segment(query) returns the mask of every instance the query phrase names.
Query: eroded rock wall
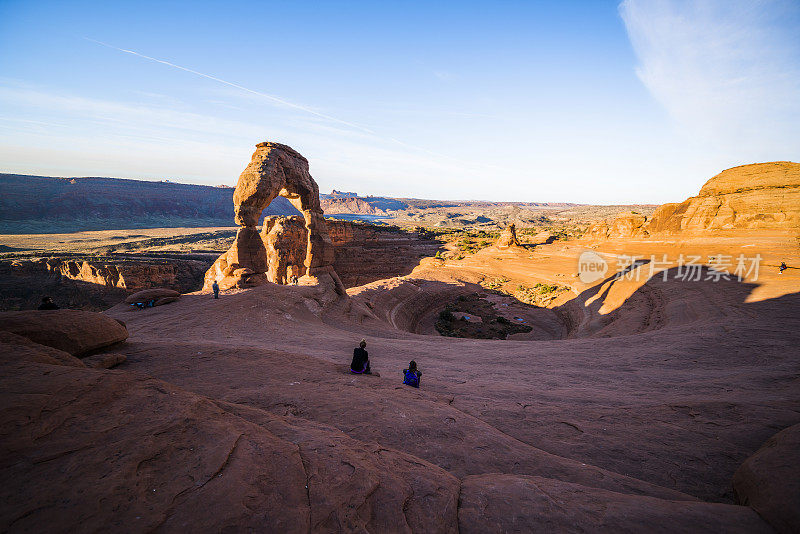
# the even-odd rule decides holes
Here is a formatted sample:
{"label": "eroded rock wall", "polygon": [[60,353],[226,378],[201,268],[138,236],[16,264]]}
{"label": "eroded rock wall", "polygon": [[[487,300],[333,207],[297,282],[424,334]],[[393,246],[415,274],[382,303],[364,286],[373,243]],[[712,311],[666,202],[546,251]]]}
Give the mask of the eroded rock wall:
{"label": "eroded rock wall", "polygon": [[[782,230],[797,231],[800,226],[800,164],[789,162],[774,162],[741,166],[726,170],[711,179],[702,187],[698,196],[686,200],[686,210],[679,215],[681,231],[694,234],[717,230]],[[668,225],[675,226],[675,222],[668,219]],[[664,224],[659,220],[655,224]]]}
{"label": "eroded rock wall", "polygon": [[113,258],[86,259],[76,258],[51,257],[8,260],[0,261],[0,299],[4,310],[30,309],[38,306],[42,296],[51,296],[59,306],[96,311],[108,308],[121,301],[130,293],[151,288],[165,287],[184,293],[198,290],[202,284],[203,274],[210,264],[202,261],[152,258],[132,260]]}
{"label": "eroded rock wall", "polygon": [[347,221],[328,220],[329,232],[335,247],[336,253],[334,268],[347,289],[380,280],[408,274],[419,264],[422,258],[434,256],[441,244],[434,239],[421,235],[417,232],[404,232],[397,229]]}
{"label": "eroded rock wall", "polygon": [[647,225],[648,220],[645,216],[635,212],[624,212],[617,215],[616,218],[610,221],[603,221],[595,224],[589,227],[586,232],[587,236],[593,239],[616,239],[636,237],[645,237],[649,236]]}
{"label": "eroded rock wall", "polygon": [[[421,258],[434,255],[439,246],[438,242],[415,233],[407,233],[391,228],[383,229],[372,225],[348,221],[326,220],[326,226],[335,254],[333,268],[346,289],[378,280],[407,274],[418,265]],[[266,218],[260,234],[261,243],[253,241],[253,246],[263,247],[266,260],[265,276],[268,281],[284,285],[293,283],[293,276],[300,278],[306,274],[305,260],[307,251],[308,232],[303,218],[275,216]],[[223,270],[228,260],[226,256],[216,261],[215,268]],[[207,284],[209,279],[214,280],[207,275]]]}
{"label": "eroded rock wall", "polygon": [[376,227],[368,225],[355,223],[350,221],[334,220],[327,221],[329,235],[334,246],[340,246],[362,244],[370,244],[377,243],[380,238],[380,232]]}
{"label": "eroded rock wall", "polygon": [[789,162],[774,162],[740,166],[728,169],[708,180],[697,196],[688,199],[681,203],[670,203],[660,206],[649,219],[640,214],[622,213],[613,220],[599,222],[586,229],[585,238],[596,240],[634,238],[645,238],[658,235],[704,236],[723,231],[773,232],[795,234],[800,234],[800,164]]}
{"label": "eroded rock wall", "polygon": [[305,258],[308,239],[308,232],[303,218],[295,216],[291,217],[281,217],[275,216],[266,218],[261,233],[261,238],[265,247],[267,258],[267,277],[270,282],[281,284],[292,283],[294,277],[298,278],[306,274]]}

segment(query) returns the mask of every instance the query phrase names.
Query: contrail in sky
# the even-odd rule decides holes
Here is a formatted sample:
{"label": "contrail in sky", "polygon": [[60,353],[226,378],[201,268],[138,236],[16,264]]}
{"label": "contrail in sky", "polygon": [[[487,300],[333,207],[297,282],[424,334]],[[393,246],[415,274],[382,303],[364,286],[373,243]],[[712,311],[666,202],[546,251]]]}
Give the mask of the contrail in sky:
{"label": "contrail in sky", "polygon": [[84,39],[109,48],[125,53],[133,55],[203,77],[271,100],[282,105],[308,113],[315,116],[353,128],[369,134],[376,135],[374,131],[359,125],[336,118],[316,111],[310,108],[290,102],[276,96],[261,92],[200,72],[160,59],[152,57],[130,50],[120,48],[85,36]]}
{"label": "contrail in sky", "polygon": [[[135,51],[121,48],[87,37],[82,37],[86,40],[114,50],[129,54],[162,64],[233,87],[246,92],[260,96],[287,107],[299,110],[323,119],[343,125],[368,134],[378,139],[389,142],[439,158],[457,162],[463,165],[464,163],[462,159],[433,152],[424,148],[409,144],[392,137],[382,137],[373,130],[360,125],[339,119],[335,117],[318,112],[310,108],[288,101],[276,96],[254,90],[232,82],[160,59],[145,55]],[[482,164],[477,166],[507,171],[507,169],[493,165]]]}

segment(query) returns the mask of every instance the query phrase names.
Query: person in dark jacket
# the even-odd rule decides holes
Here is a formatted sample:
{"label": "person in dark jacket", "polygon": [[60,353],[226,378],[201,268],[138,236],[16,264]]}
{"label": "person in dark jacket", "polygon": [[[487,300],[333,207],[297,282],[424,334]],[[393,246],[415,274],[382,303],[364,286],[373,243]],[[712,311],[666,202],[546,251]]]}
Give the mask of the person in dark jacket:
{"label": "person in dark jacket", "polygon": [[61,308],[54,303],[51,298],[51,297],[47,296],[43,297],[40,305],[37,310],[56,310]]}
{"label": "person in dark jacket", "polygon": [[213,295],[214,293],[214,299],[218,299],[219,297],[219,293],[220,289],[217,281],[215,279],[212,285]]}
{"label": "person in dark jacket", "polygon": [[403,384],[413,386],[411,387],[419,388],[420,379],[422,374],[417,368],[417,363],[413,359],[409,364],[408,368],[403,370],[404,376]]}
{"label": "person in dark jacket", "polygon": [[370,363],[368,357],[368,353],[365,349],[366,345],[365,339],[362,339],[359,344],[359,347],[354,349],[353,353],[353,357],[350,369],[351,369],[351,373],[360,374],[371,374]]}

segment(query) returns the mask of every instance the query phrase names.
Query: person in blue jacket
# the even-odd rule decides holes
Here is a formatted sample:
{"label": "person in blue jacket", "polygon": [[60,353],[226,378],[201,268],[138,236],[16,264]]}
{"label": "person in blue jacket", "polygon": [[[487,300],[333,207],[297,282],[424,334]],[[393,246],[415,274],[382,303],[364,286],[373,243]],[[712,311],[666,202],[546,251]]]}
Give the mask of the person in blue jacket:
{"label": "person in blue jacket", "polygon": [[418,370],[416,362],[413,359],[409,364],[408,368],[403,370],[404,376],[403,384],[408,385],[412,387],[419,388],[420,379],[422,374],[422,372]]}

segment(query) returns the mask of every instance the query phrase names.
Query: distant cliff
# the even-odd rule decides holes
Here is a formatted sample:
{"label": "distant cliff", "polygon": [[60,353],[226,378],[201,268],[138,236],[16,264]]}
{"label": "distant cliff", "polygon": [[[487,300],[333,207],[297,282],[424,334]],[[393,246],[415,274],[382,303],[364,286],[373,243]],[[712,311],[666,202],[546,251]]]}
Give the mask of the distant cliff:
{"label": "distant cliff", "polygon": [[203,275],[212,262],[193,259],[159,258],[142,256],[135,259],[120,254],[103,257],[81,257],[71,256],[31,258],[0,260],[0,310],[35,309],[43,296],[51,296],[59,306],[77,309],[100,311],[119,303],[127,295],[142,289],[165,287],[181,292],[197,291],[202,285]]}
{"label": "distant cliff", "polygon": [[361,198],[355,197],[337,197],[333,198],[320,198],[321,206],[326,214],[350,214],[373,215],[381,213],[380,211],[375,209],[370,203]]}
{"label": "distant cliff", "polygon": [[602,239],[643,238],[668,235],[695,236],[719,235],[726,233],[733,235],[753,235],[766,232],[771,234],[786,233],[796,235],[800,233],[800,164],[791,162],[772,162],[746,165],[728,169],[708,180],[697,196],[689,198],[681,203],[668,203],[657,208],[650,219],[634,212],[621,213],[613,220],[599,222],[587,228],[586,239]]}
{"label": "distant cliff", "polygon": [[[116,228],[192,227],[209,226],[231,226],[233,219],[233,188],[112,178],[83,177],[67,178],[6,174],[0,174],[0,233],[53,233]],[[285,198],[279,197],[265,211],[264,215],[292,215],[298,213]]]}

